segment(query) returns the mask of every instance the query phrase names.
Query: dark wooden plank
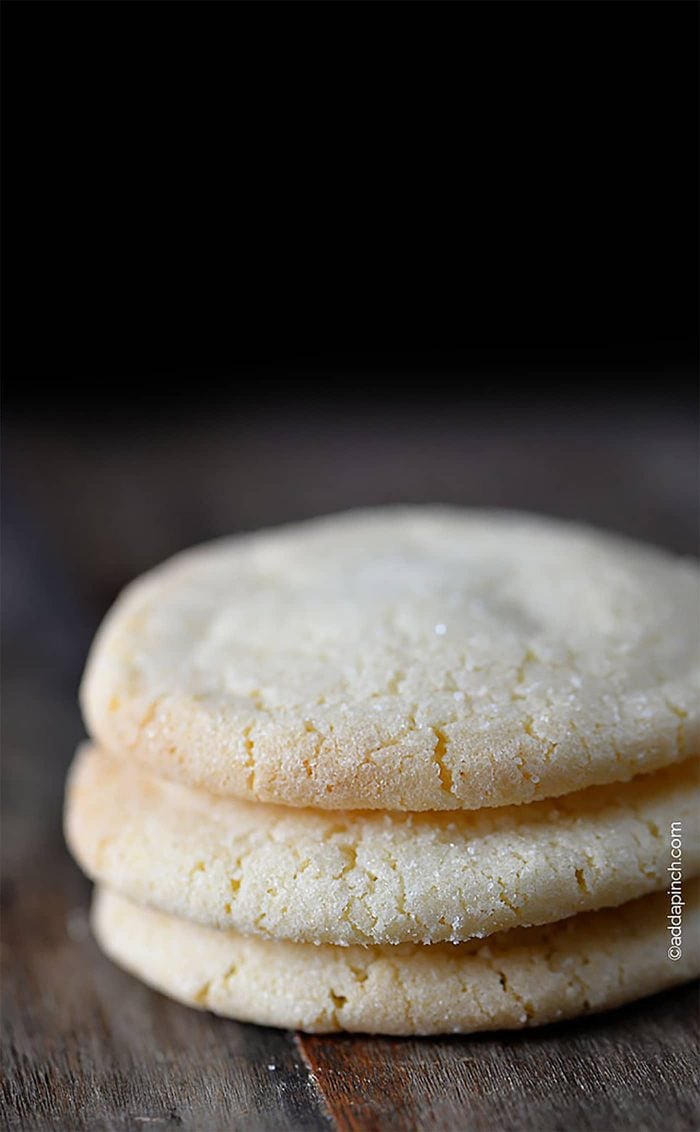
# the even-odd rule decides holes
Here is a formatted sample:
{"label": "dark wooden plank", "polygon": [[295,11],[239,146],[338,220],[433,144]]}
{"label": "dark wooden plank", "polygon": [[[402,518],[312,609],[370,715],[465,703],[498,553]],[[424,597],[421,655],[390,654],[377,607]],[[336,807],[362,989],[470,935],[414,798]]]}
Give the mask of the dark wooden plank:
{"label": "dark wooden plank", "polygon": [[290,1034],[230,1023],[176,1005],[121,972],[100,954],[90,935],[87,918],[90,888],[64,849],[61,832],[62,791],[66,767],[82,731],[76,700],[77,681],[95,621],[78,603],[44,539],[6,497],[5,515],[4,582],[11,585],[11,599],[4,608],[2,891],[2,1075],[0,1111],[3,1127],[26,1130],[133,1129],[172,1127],[200,1130],[239,1129],[263,1132],[296,1128],[312,1132],[329,1127],[324,1105]]}
{"label": "dark wooden plank", "polygon": [[12,877],[4,899],[3,996],[5,1061],[2,1090],[6,1127],[24,1129],[138,1129],[163,1126],[200,1130],[317,1130],[329,1126],[319,1107],[317,1090],[288,1033],[245,1026],[186,1009],[147,989],[102,957],[90,935],[87,917],[88,885],[76,875],[68,877],[65,866],[54,853],[54,863],[40,857],[41,884],[34,883],[31,871]]}
{"label": "dark wooden plank", "polygon": [[24,498],[46,525],[80,593],[103,609],[128,579],[191,543],[230,533],[350,507],[409,501],[532,509],[598,524],[687,553],[697,553],[697,435],[695,423],[657,406],[651,411],[625,402],[572,408],[570,403],[510,411],[508,406],[437,406],[417,416],[400,407],[382,403],[360,406],[257,409],[252,405],[216,418],[204,414],[150,421],[136,428],[131,420],[93,431],[77,421],[39,425],[20,418],[6,434],[6,461],[19,478]]}
{"label": "dark wooden plank", "polygon": [[693,984],[605,1015],[518,1034],[487,1035],[468,1038],[405,1040],[298,1035],[297,1042],[317,1080],[339,1129],[343,1132],[503,1132],[513,1129],[524,1132],[616,1132],[666,1129],[670,1132],[695,1132],[699,1125],[698,1082],[698,989]]}
{"label": "dark wooden plank", "polygon": [[4,505],[2,1020],[4,1037],[3,1119],[7,1128],[45,1129],[182,1127],[194,1129],[465,1129],[684,1129],[696,1127],[697,992],[686,988],[602,1018],[523,1035],[422,1041],[292,1036],[190,1012],[145,989],[102,958],[86,930],[88,887],[62,847],[60,822],[63,776],[82,728],[75,698],[87,644],[107,604],[130,577],[184,546],[208,537],[348,506],[406,500],[526,507],[596,522],[691,554],[697,549],[696,425],[656,410],[615,405],[574,415],[566,406],[504,420],[503,409],[435,410],[417,419],[386,406],[334,415],[322,409],[272,414],[250,410],[219,419],[172,420],[142,431],[120,426],[93,432],[74,422],[15,422],[6,439],[6,463],[17,487],[18,507]]}

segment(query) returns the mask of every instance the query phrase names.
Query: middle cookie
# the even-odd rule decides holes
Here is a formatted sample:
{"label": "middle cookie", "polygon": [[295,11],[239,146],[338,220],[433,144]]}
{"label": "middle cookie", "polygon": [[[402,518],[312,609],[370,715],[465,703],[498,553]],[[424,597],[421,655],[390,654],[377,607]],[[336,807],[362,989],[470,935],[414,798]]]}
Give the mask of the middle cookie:
{"label": "middle cookie", "polygon": [[[618,905],[666,886],[670,822],[693,823],[697,809],[697,758],[621,784],[594,787],[543,802],[479,811],[409,814],[298,809],[220,797],[158,779],[93,747],[81,747],[67,783],[66,836],[75,858],[92,878],[106,884],[131,900],[200,923],[277,939],[340,945],[457,942],[518,926],[549,923],[583,911]],[[688,878],[700,871],[700,842],[684,848],[684,870]]]}

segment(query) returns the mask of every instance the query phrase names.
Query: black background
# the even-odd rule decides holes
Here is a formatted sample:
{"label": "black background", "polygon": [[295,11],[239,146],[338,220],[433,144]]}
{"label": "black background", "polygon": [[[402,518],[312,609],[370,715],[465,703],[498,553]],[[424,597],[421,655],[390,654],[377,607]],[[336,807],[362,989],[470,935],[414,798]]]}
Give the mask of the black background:
{"label": "black background", "polygon": [[697,354],[697,6],[691,3],[527,4],[30,4],[12,0],[4,5],[4,400],[7,420],[15,413],[87,415],[96,423],[126,412],[163,414],[213,402],[395,398],[432,401],[448,388],[464,398],[675,399],[684,412],[694,413]]}

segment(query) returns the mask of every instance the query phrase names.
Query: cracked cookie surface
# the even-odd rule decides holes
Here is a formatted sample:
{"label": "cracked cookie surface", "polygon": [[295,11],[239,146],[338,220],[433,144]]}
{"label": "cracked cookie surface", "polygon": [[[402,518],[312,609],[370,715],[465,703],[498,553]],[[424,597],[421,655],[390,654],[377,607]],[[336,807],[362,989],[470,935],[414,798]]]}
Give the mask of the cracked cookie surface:
{"label": "cracked cookie surface", "polygon": [[223,794],[300,806],[421,811],[501,806],[564,794],[594,784],[623,781],[700,751],[698,573],[696,565],[631,541],[567,523],[504,512],[472,512],[432,507],[396,507],[356,512],[221,541],[178,556],[128,587],[104,622],[91,652],[82,689],[83,710],[93,738],[115,753],[140,760],[157,774]]}
{"label": "cracked cookie surface", "polygon": [[683,982],[699,974],[700,909],[697,880],[686,884],[682,956],[676,963],[667,958],[666,919],[669,901],[665,893],[652,894],[618,908],[586,913],[543,927],[516,930],[472,943],[343,948],[263,940],[196,925],[131,903],[103,888],[96,891],[92,924],[101,947],[114,961],[155,988],[184,1003],[249,1022],[320,1032],[343,1030],[401,1035],[433,1034],[526,1027],[608,1009]]}
{"label": "cracked cookie surface", "polygon": [[[477,812],[415,814],[305,810],[215,796],[160,779],[87,745],[78,752],[68,780],[65,834],[75,856],[88,875],[132,900],[201,923],[279,939],[340,945],[459,941],[524,924],[548,923],[584,910],[620,904],[666,886],[671,821],[681,821],[687,830],[695,828],[699,807],[697,758],[624,783],[590,788],[555,800]],[[700,872],[700,842],[689,836],[684,850],[684,876]]]}

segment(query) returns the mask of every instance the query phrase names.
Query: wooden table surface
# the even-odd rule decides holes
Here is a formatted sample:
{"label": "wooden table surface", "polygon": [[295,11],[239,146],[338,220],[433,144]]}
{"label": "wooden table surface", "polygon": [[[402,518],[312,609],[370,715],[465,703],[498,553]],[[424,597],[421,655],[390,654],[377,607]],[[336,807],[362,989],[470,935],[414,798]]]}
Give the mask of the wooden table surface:
{"label": "wooden table surface", "polygon": [[698,987],[681,988],[611,1013],[523,1034],[422,1040],[306,1036],[243,1025],[188,1010],[145,988],[103,958],[90,936],[86,916],[90,888],[68,856],[61,835],[62,784],[68,762],[82,733],[75,692],[88,643],[103,613],[124,581],[183,546],[213,536],[354,505],[408,500],[523,507],[592,521],[688,553],[696,553],[696,422],[659,401],[653,405],[550,405],[510,411],[507,405],[447,406],[399,412],[389,403],[361,409],[303,406],[274,414],[250,408],[226,413],[124,418],[100,429],[76,416],[36,422],[19,416],[6,422],[4,523],[3,788],[2,926],[3,1126],[14,1129],[275,1129],[414,1130],[694,1129],[698,1127]]}

